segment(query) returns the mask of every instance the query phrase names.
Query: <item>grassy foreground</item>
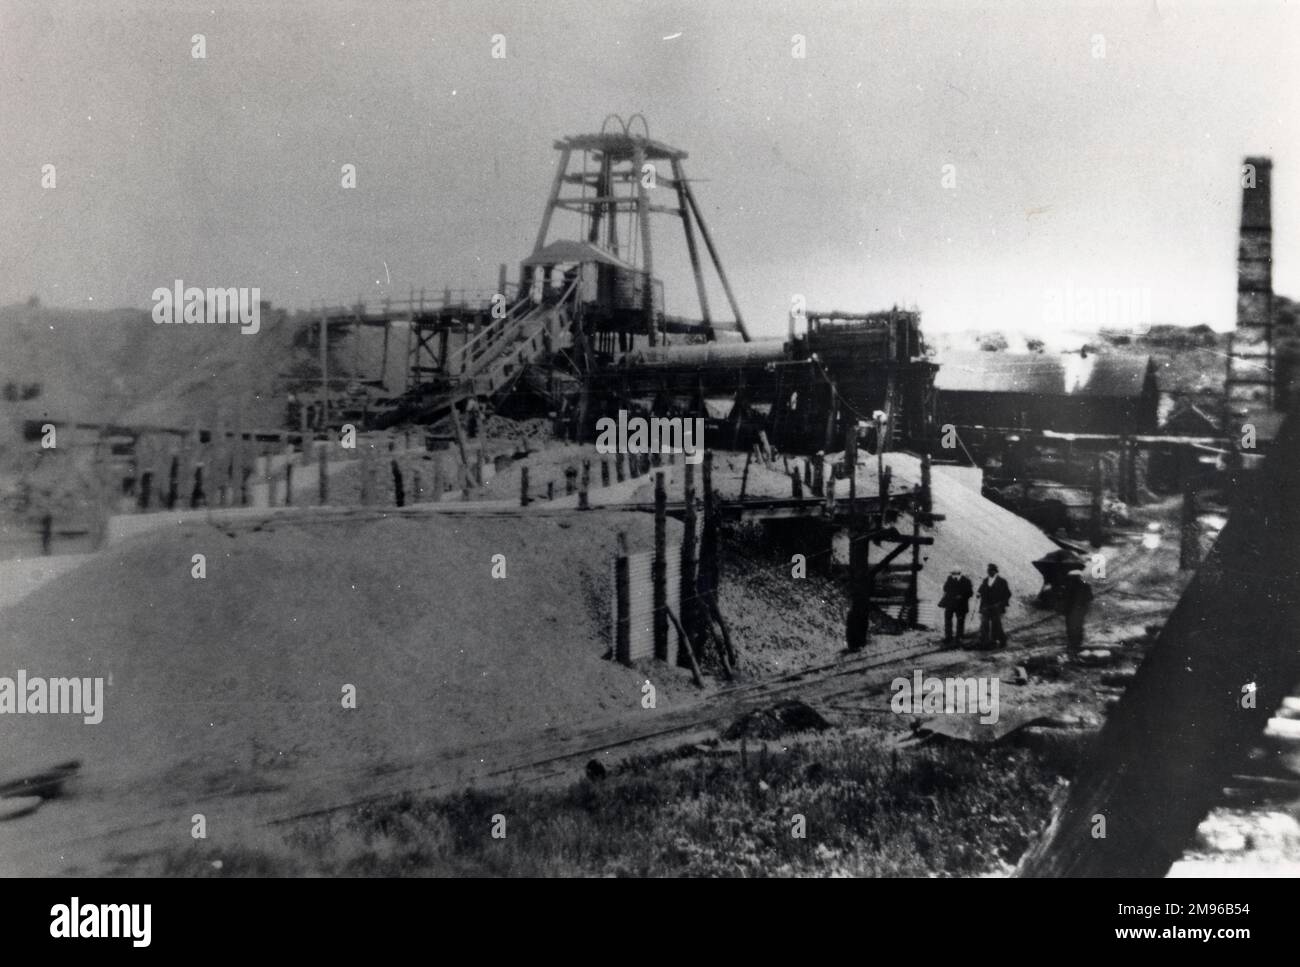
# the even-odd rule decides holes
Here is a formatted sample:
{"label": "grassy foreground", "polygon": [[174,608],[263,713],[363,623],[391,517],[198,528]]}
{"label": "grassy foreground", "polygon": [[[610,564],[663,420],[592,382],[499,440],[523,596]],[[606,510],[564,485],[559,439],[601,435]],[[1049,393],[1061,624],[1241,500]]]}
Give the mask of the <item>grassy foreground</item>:
{"label": "grassy foreground", "polygon": [[[519,787],[489,792],[469,791],[444,798],[413,798],[354,810],[296,826],[282,839],[270,834],[259,848],[225,849],[217,839],[166,852],[131,872],[183,876],[223,875],[716,876],[797,875],[925,876],[974,875],[1006,871],[1047,821],[1056,774],[1028,750],[946,745],[899,753],[881,751],[877,736],[832,737],[774,752],[750,747],[744,754],[679,756],[637,761],[600,780],[585,779],[564,789]],[[796,836],[801,815],[805,836]]]}

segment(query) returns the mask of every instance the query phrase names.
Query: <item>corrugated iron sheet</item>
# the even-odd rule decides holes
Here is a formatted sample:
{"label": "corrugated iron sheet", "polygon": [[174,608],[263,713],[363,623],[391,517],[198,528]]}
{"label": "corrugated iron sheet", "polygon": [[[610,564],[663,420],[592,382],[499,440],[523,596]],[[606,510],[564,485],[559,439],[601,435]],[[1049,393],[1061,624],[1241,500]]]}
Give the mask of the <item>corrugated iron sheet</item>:
{"label": "corrugated iron sheet", "polygon": [[[617,659],[627,664],[654,656],[654,637],[653,550],[628,555],[627,599],[629,603],[629,639],[625,653],[616,654]],[[666,550],[666,599],[668,607],[677,615],[681,614],[680,601],[681,547],[679,543],[669,545]],[[614,586],[611,597],[612,637],[617,651],[618,601],[618,588]],[[669,622],[669,664],[675,664],[677,656],[678,636]]]}
{"label": "corrugated iron sheet", "polygon": [[943,392],[1024,393],[1045,396],[1065,396],[1131,398],[1143,396],[1150,357],[1113,354],[1094,354],[1084,357],[1077,354],[1015,353],[976,351],[954,351],[941,354],[935,359],[940,368],[935,378],[936,390]]}

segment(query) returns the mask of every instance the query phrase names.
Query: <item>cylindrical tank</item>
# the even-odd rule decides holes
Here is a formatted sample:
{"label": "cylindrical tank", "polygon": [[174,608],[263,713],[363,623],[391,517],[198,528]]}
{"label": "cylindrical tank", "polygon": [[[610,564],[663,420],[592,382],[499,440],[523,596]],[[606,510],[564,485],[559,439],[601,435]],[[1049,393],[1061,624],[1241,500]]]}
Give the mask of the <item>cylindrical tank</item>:
{"label": "cylindrical tank", "polygon": [[778,339],[766,339],[747,342],[716,342],[679,346],[645,348],[634,353],[626,360],[629,365],[650,368],[715,367],[739,367],[760,366],[770,362],[780,362],[786,359],[784,340]]}

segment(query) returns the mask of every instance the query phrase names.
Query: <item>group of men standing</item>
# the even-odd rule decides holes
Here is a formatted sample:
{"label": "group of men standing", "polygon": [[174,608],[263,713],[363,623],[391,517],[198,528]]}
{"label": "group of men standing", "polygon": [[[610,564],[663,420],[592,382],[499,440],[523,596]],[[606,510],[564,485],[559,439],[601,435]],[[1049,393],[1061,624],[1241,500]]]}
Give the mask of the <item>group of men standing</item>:
{"label": "group of men standing", "polygon": [[[945,581],[940,606],[944,611],[944,644],[961,643],[965,635],[965,624],[971,597],[979,596],[979,619],[978,641],[980,648],[1004,648],[1008,639],[1001,620],[1011,600],[1011,593],[1007,581],[999,575],[997,565],[990,563],[987,567],[987,576],[976,591],[970,579],[958,569],[953,570]],[[1073,656],[1082,649],[1085,617],[1093,598],[1092,590],[1078,570],[1068,573],[1063,591],[1061,607],[1066,619],[1067,652]]]}
{"label": "group of men standing", "polygon": [[1005,647],[1007,638],[1002,622],[1002,617],[1011,600],[1011,592],[1007,581],[1001,577],[995,564],[989,563],[986,577],[975,591],[970,579],[958,569],[953,570],[945,581],[940,606],[944,611],[944,643],[961,642],[965,635],[965,624],[972,596],[978,596],[980,618],[978,635],[980,648]]}

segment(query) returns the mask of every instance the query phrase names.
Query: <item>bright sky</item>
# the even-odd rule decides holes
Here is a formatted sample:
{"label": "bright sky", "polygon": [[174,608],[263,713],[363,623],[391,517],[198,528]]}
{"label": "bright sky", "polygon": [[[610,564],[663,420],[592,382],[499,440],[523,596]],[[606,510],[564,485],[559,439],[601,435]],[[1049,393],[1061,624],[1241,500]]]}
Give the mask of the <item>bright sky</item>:
{"label": "bright sky", "polygon": [[[492,288],[500,261],[515,266],[530,250],[555,166],[554,138],[596,130],[607,113],[645,113],[653,136],[691,152],[686,165],[751,330],[781,334],[791,295],[804,294],[810,307],[868,311],[896,303],[921,308],[928,329],[1023,328],[1050,336],[1064,298],[1128,294],[1158,322],[1233,324],[1240,160],[1249,153],[1274,157],[1275,290],[1300,296],[1300,60],[1297,4],[1049,3],[610,2],[321,3],[0,2],[0,304],[38,293],[48,305],[148,308],[152,290],[178,279],[201,286],[260,286],[263,298],[292,307],[445,286]],[[666,246],[660,264],[671,310],[695,314],[689,267]],[[340,187],[342,164],[357,165],[357,189]],[[41,188],[44,164],[55,164],[57,188]],[[205,35],[206,59],[191,57],[192,35]],[[506,57],[492,59],[492,34],[505,35]],[[805,37],[806,57],[792,57],[794,34]]]}

